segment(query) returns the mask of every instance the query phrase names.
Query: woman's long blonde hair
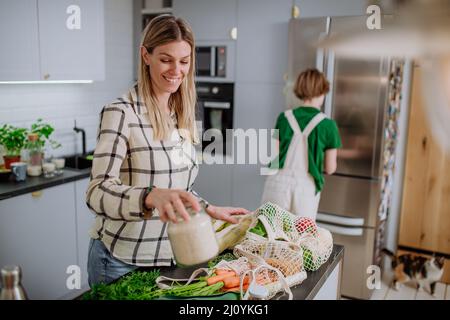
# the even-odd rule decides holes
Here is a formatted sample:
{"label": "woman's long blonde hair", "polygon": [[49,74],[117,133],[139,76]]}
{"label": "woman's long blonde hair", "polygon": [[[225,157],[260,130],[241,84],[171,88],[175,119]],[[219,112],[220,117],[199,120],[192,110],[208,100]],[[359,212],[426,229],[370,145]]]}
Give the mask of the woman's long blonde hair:
{"label": "woman's long blonde hair", "polygon": [[[174,111],[177,117],[177,122],[180,135],[194,143],[198,142],[197,130],[195,121],[196,94],[194,77],[195,63],[195,42],[193,33],[187,22],[180,18],[177,18],[171,15],[160,15],[151,20],[144,30],[142,39],[140,45],[146,48],[151,55],[154,49],[158,46],[166,44],[173,41],[185,41],[191,46],[190,64],[190,68],[187,75],[183,80],[178,90],[169,97],[169,108]],[[140,56],[138,74],[138,89],[143,101],[147,107],[151,124],[153,128],[154,140],[164,140],[168,138],[174,129],[169,115],[163,110],[157,107],[157,102],[155,93],[152,85],[149,67],[146,64],[141,54]]]}

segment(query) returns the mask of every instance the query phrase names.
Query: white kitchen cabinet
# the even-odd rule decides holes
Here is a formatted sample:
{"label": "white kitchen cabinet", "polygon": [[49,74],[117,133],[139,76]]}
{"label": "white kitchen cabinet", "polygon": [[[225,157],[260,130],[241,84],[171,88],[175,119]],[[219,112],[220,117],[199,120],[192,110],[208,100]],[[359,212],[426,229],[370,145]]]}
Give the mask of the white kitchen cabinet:
{"label": "white kitchen cabinet", "polygon": [[95,216],[87,206],[85,199],[86,192],[89,182],[89,177],[81,180],[76,181],[75,186],[76,217],[77,250],[78,264],[81,269],[81,292],[85,291],[88,287],[87,261],[88,259],[88,248],[90,239],[89,235],[89,231],[94,222]]}
{"label": "white kitchen cabinet", "polygon": [[341,289],[342,269],[343,261],[341,260],[335,267],[332,272],[328,275],[327,279],[321,287],[313,299],[314,300],[341,300]]}
{"label": "white kitchen cabinet", "polygon": [[280,0],[276,1],[268,0],[239,0],[237,12],[237,28],[238,32],[237,43],[237,51],[236,82],[256,82],[271,83],[275,84],[284,83],[284,75],[287,71],[288,43],[288,22],[291,16],[292,0]]}
{"label": "white kitchen cabinet", "polygon": [[221,0],[173,0],[172,6],[174,15],[185,19],[191,26],[194,32],[197,41],[214,40],[212,41],[223,40],[231,40],[231,30],[236,27],[236,22],[237,0],[229,0],[225,1]]}
{"label": "white kitchen cabinet", "polygon": [[0,6],[0,32],[2,44],[2,49],[0,55],[0,81],[59,80],[104,80],[105,66],[104,11],[104,0],[19,0],[17,1],[1,1]]}
{"label": "white kitchen cabinet", "polygon": [[104,80],[104,50],[105,46],[104,33],[104,5],[103,0],[38,0],[39,30],[40,38],[41,74],[44,80]]}
{"label": "white kitchen cabinet", "polygon": [[27,194],[0,201],[0,266],[11,265],[19,265],[22,269],[22,283],[30,299],[58,299],[72,292],[66,287],[66,282],[70,274],[66,273],[69,266],[77,265],[75,215],[75,183],[72,182],[42,190],[33,194]]}
{"label": "white kitchen cabinet", "polygon": [[0,41],[2,49],[0,51],[0,81],[35,80],[39,80],[40,73],[39,64],[38,24],[37,7],[37,0],[16,0],[14,1],[0,1]]}

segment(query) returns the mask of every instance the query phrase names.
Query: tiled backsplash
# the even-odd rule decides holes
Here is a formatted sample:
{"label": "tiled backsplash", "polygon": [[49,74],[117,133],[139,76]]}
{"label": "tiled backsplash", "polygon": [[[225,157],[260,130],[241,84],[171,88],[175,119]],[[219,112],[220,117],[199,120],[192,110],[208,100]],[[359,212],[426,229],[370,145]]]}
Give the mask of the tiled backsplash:
{"label": "tiled backsplash", "polygon": [[[96,135],[99,122],[99,114],[103,106],[124,93],[133,83],[133,1],[109,0],[105,2],[105,60],[106,66],[105,81],[86,84],[0,84],[0,125],[7,123],[18,126],[28,127],[39,118],[41,118],[55,127],[55,131],[52,138],[62,144],[62,148],[54,150],[48,150],[55,156],[77,153],[82,151],[81,133],[77,134],[73,131],[75,119],[78,127],[86,129],[87,151],[95,149]],[[0,157],[0,164],[4,159]]]}

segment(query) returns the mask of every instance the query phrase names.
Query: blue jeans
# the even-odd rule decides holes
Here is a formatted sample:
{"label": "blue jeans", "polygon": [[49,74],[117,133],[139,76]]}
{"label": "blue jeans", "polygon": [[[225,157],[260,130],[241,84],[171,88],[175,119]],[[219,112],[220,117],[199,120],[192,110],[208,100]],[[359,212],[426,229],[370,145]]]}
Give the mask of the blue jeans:
{"label": "blue jeans", "polygon": [[134,265],[127,264],[113,257],[101,240],[95,239],[91,239],[89,244],[88,257],[88,280],[90,288],[95,284],[102,283],[108,283],[113,281],[125,274],[139,268]]}

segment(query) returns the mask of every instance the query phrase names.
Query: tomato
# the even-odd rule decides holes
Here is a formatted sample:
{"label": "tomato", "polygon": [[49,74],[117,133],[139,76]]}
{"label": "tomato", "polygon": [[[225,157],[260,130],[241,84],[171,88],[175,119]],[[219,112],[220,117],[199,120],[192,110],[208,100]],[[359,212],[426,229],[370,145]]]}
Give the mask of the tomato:
{"label": "tomato", "polygon": [[306,217],[300,217],[296,219],[295,223],[295,227],[297,231],[301,234],[305,232],[307,232],[313,235],[317,235],[317,226],[313,219]]}

